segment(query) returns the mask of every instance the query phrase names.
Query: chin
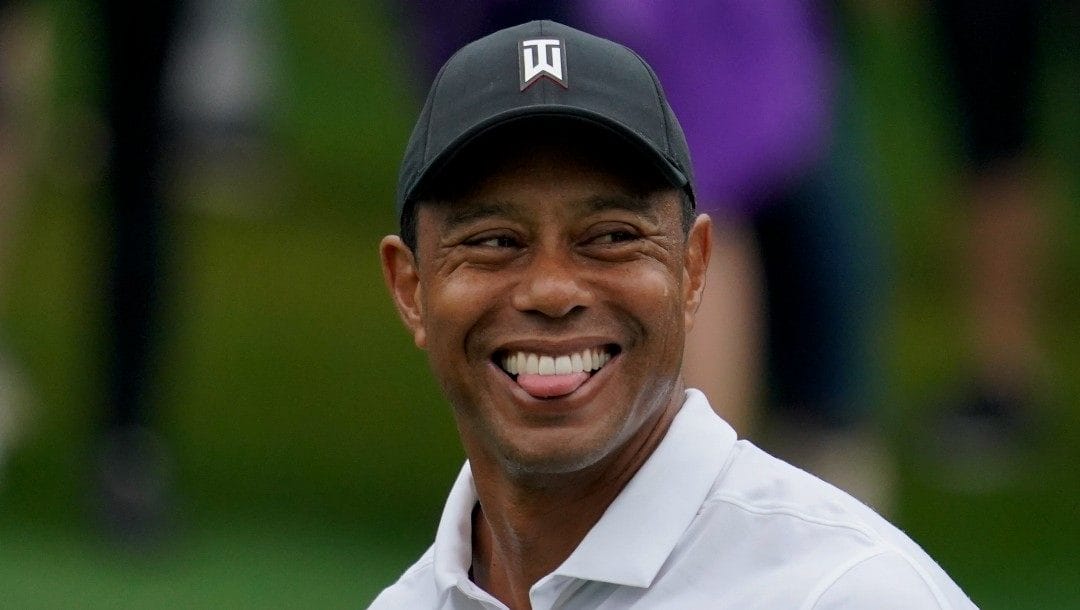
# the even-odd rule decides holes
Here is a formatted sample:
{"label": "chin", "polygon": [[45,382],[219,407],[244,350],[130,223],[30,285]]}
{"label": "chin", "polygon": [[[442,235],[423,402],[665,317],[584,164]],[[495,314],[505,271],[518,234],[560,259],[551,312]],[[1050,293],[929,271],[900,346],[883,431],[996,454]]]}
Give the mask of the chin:
{"label": "chin", "polygon": [[569,474],[582,471],[594,465],[600,460],[604,452],[583,447],[569,439],[545,439],[550,441],[539,446],[525,447],[517,446],[504,448],[503,460],[508,472],[521,477]]}

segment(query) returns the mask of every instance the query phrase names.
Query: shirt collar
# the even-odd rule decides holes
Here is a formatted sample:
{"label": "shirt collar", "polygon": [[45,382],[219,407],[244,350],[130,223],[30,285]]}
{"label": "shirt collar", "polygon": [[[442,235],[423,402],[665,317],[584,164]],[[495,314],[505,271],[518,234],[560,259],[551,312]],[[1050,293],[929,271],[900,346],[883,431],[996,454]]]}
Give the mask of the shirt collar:
{"label": "shirt collar", "polygon": [[[660,444],[570,556],[552,575],[640,587],[649,587],[661,567],[694,519],[726,461],[736,438],[735,431],[714,414],[704,395],[697,390],[687,389],[685,401]],[[434,577],[440,593],[456,585],[471,588],[468,573],[471,562],[471,517],[477,498],[470,466],[466,461],[448,497],[437,532],[434,547]],[[640,536],[627,535],[631,532],[648,532]]]}
{"label": "shirt collar", "polygon": [[472,558],[472,512],[478,501],[470,465],[466,460],[451,490],[442,514],[434,542],[433,568],[437,588],[442,593],[454,586],[461,585],[471,582],[468,575]]}
{"label": "shirt collar", "polygon": [[570,556],[553,574],[638,587],[648,587],[697,514],[725,463],[736,438],[736,432],[716,415],[701,392],[689,388],[683,405],[660,444]]}

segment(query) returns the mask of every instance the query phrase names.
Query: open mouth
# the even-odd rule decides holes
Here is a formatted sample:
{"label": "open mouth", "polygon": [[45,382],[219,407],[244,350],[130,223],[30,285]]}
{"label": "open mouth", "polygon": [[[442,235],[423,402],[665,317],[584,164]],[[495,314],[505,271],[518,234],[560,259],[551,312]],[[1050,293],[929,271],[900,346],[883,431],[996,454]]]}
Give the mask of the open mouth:
{"label": "open mouth", "polygon": [[550,398],[567,395],[577,389],[621,351],[617,345],[609,344],[565,354],[554,355],[520,351],[501,350],[493,355],[493,360],[504,372],[530,395],[537,398]]}

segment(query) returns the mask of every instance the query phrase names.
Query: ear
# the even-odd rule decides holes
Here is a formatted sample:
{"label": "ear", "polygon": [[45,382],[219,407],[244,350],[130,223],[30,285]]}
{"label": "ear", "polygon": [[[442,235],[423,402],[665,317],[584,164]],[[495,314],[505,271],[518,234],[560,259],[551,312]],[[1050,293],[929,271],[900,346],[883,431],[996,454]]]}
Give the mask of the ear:
{"label": "ear", "polygon": [[711,256],[713,236],[712,222],[709,216],[701,213],[695,220],[687,236],[684,269],[684,322],[687,333],[693,326],[697,311],[702,299],[708,266]]}
{"label": "ear", "polygon": [[426,348],[426,332],[423,324],[422,289],[414,254],[397,235],[390,235],[383,238],[380,244],[380,256],[384,278],[399,314],[405,325],[412,334],[415,344],[422,349]]}

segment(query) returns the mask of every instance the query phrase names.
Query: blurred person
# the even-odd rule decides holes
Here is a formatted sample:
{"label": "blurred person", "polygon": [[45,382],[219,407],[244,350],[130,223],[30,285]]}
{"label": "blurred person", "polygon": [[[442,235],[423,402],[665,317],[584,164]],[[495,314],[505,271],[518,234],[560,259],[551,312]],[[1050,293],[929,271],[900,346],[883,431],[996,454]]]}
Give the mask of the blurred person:
{"label": "blurred person", "polygon": [[973,367],[954,401],[946,405],[940,436],[950,463],[960,467],[952,484],[964,486],[993,486],[1008,480],[1017,452],[1034,441],[1044,352],[1037,337],[1037,300],[1046,253],[1046,188],[1036,154],[1033,123],[1038,29],[1048,6],[1041,0],[938,0],[930,5],[939,27],[961,145],[962,165],[960,179],[966,226],[965,251],[956,264],[966,296],[967,341]]}
{"label": "blurred person", "polygon": [[[273,100],[272,54],[264,12],[268,5],[252,0],[187,0],[179,17],[165,85],[169,118],[178,140],[171,170],[176,175],[183,206],[200,205],[202,212],[251,216],[266,212],[276,185],[268,168],[274,163],[274,151],[265,143],[267,111]],[[236,196],[239,190],[247,196]]]}
{"label": "blurred person", "polygon": [[107,224],[106,274],[103,294],[107,300],[103,353],[105,384],[95,452],[95,495],[98,511],[107,532],[121,542],[136,545],[154,544],[165,531],[168,512],[168,454],[157,428],[158,393],[155,375],[162,330],[162,307],[167,265],[168,208],[165,195],[165,163],[172,136],[165,120],[163,86],[166,63],[180,5],[178,1],[135,4],[106,0],[98,5],[104,33],[105,81],[105,113],[109,136],[104,195]]}
{"label": "blurred person", "polygon": [[[182,73],[171,91],[167,86],[167,73],[173,62],[172,46],[183,11],[179,0],[137,7],[113,1],[98,2],[93,13],[103,32],[103,104],[108,134],[102,200],[106,223],[103,297],[106,315],[101,336],[103,389],[96,412],[89,466],[91,505],[106,533],[123,543],[138,546],[156,543],[167,526],[169,508],[169,453],[158,429],[158,396],[156,370],[163,330],[164,301],[168,270],[168,165],[175,158],[176,114],[187,119],[186,111],[205,123],[226,115],[226,121],[249,115],[247,107],[237,109],[236,94],[226,99],[205,80],[218,74],[214,66],[201,66],[201,90],[190,84],[197,76]],[[4,288],[4,259],[10,250],[11,222],[20,199],[35,114],[30,109],[41,72],[46,72],[49,54],[48,24],[29,3],[3,2],[0,6],[0,154],[0,298]],[[26,393],[21,375],[0,343],[0,464],[25,412]],[[248,125],[214,125],[207,131],[245,130]],[[196,44],[184,48],[194,54]]]}
{"label": "blurred person", "polygon": [[96,502],[107,533],[137,548],[156,544],[169,533],[173,512],[171,453],[160,431],[160,386],[158,376],[160,348],[165,339],[171,271],[171,209],[168,193],[178,169],[190,169],[204,183],[251,172],[248,161],[259,153],[260,112],[269,85],[257,20],[257,5],[249,0],[156,2],[135,7],[113,0],[100,2],[105,38],[105,111],[110,139],[105,170],[105,201],[107,214],[106,322],[104,335],[105,389],[96,453]]}
{"label": "blurred person", "polygon": [[580,18],[601,33],[631,46],[655,67],[686,130],[697,172],[699,204],[714,217],[715,247],[698,326],[687,342],[686,373],[690,383],[705,390],[720,414],[745,436],[761,437],[766,447],[886,512],[891,504],[892,464],[873,417],[881,375],[872,340],[880,319],[882,255],[865,181],[859,124],[853,119],[851,85],[837,47],[832,8],[818,1],[752,3],[745,0],[670,2],[597,1],[578,4]]}
{"label": "blurred person", "polygon": [[[41,101],[52,73],[52,29],[39,7],[30,3],[4,0],[0,2],[0,307],[4,305],[8,283],[8,261],[17,231],[15,226],[26,195],[26,181],[39,156],[38,143],[43,130],[41,123]],[[0,325],[0,481],[2,481],[5,458],[23,433],[29,416],[32,393],[29,383],[17,358],[5,345],[4,331]]]}
{"label": "blurred person", "polygon": [[974,608],[962,591],[914,542],[853,497],[735,437],[737,433],[715,413],[704,393],[686,386],[682,373],[684,345],[702,298],[714,235],[709,217],[696,211],[696,185],[686,140],[654,72],[625,46],[550,21],[533,21],[483,37],[452,56],[435,80],[405,150],[395,204],[401,234],[384,237],[379,247],[384,276],[400,316],[448,399],[468,459],[451,491],[433,545],[371,608],[794,608]]}

